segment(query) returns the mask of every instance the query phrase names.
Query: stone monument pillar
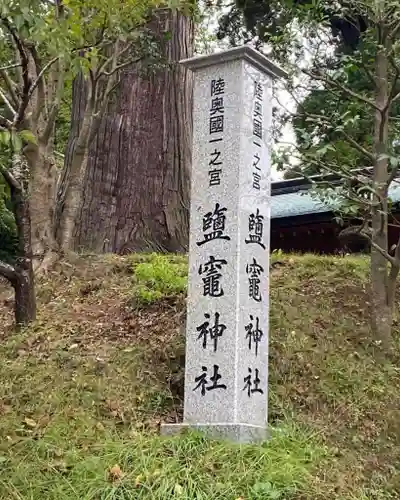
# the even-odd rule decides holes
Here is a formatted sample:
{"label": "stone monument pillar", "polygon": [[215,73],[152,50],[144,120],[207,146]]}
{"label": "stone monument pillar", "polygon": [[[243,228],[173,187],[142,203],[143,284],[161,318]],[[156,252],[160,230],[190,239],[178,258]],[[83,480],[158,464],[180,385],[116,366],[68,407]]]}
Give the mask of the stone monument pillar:
{"label": "stone monument pillar", "polygon": [[237,442],[263,441],[267,434],[269,278],[270,202],[270,136],[272,79],[284,77],[286,73],[248,45],[211,55],[192,58],[180,62],[193,71],[195,79],[193,112],[194,138],[193,144],[187,329],[186,346],[184,419],[182,424],[163,424],[161,430],[163,434],[174,433],[185,427],[197,428],[214,437],[224,437]]}

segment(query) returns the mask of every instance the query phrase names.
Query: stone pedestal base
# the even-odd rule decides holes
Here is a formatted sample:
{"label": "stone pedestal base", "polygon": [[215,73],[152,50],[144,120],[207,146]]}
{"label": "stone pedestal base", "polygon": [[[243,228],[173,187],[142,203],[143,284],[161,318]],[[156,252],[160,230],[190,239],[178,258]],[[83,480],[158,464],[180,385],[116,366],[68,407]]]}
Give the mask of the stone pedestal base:
{"label": "stone pedestal base", "polygon": [[181,423],[177,424],[161,424],[161,435],[172,435],[177,434],[185,430],[190,429],[197,430],[205,433],[206,436],[211,438],[224,439],[240,444],[251,443],[259,443],[267,440],[268,436],[267,428],[265,427],[255,426],[247,424],[232,424],[228,423],[214,424],[194,424]]}

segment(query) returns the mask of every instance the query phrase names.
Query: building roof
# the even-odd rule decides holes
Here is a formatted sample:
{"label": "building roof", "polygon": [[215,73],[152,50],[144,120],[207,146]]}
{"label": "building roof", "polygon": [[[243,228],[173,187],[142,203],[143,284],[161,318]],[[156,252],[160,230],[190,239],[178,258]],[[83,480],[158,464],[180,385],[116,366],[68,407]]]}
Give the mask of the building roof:
{"label": "building roof", "polygon": [[313,198],[305,191],[301,191],[297,192],[277,195],[272,195],[271,206],[271,218],[292,217],[302,215],[317,213],[330,212],[330,208]]}
{"label": "building roof", "polygon": [[[304,179],[290,179],[292,180],[273,182],[272,185],[271,213],[271,219],[293,217],[312,214],[319,214],[333,212],[337,207],[337,202],[336,205],[324,203],[313,197],[308,192],[311,186],[310,182]],[[391,185],[389,192],[390,197],[393,203],[400,203],[400,185],[398,181]]]}

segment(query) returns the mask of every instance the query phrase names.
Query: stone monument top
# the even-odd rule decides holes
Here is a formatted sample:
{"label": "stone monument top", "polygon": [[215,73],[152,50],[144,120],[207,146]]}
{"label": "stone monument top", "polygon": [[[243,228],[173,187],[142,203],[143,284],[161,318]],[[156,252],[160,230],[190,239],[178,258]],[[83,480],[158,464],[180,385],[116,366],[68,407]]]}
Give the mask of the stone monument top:
{"label": "stone monument top", "polygon": [[239,59],[247,62],[257,69],[273,78],[287,78],[287,72],[277,65],[269,60],[266,56],[249,45],[244,45],[239,47],[235,47],[227,50],[207,55],[201,55],[179,61],[184,66],[194,71],[215,65],[219,65]]}

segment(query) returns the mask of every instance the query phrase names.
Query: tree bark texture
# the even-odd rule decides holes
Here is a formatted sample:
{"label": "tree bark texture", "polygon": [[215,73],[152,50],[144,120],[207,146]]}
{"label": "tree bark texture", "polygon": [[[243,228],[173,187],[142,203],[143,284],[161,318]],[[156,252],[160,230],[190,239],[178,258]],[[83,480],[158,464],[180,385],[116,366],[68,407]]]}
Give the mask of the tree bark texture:
{"label": "tree bark texture", "polygon": [[23,155],[15,154],[13,160],[12,173],[18,181],[18,185],[11,185],[11,200],[13,204],[18,236],[18,251],[14,266],[13,272],[8,278],[14,288],[15,294],[15,319],[17,326],[24,325],[36,319],[36,307],[35,284],[33,268],[31,237],[30,201],[27,189],[29,174],[29,167]]}
{"label": "tree bark texture", "polygon": [[45,269],[57,258],[58,252],[58,247],[55,239],[54,228],[54,210],[56,198],[56,188],[58,176],[58,170],[55,163],[52,142],[45,144],[39,141],[38,145],[28,145],[26,154],[30,167],[30,204],[32,235],[32,252],[35,269],[42,265]]}
{"label": "tree bark texture", "polygon": [[[29,195],[32,255],[35,270],[41,267],[46,268],[58,257],[58,247],[56,243],[54,232],[54,210],[57,180],[59,175],[55,160],[54,149],[54,121],[56,114],[52,118],[47,108],[51,105],[57,110],[58,95],[55,88],[59,85],[63,87],[63,65],[52,67],[47,74],[46,84],[42,80],[43,89],[39,83],[37,90],[31,96],[24,123],[20,125],[20,129],[27,128],[36,136],[37,143],[28,143],[23,150],[29,166]],[[29,54],[29,72],[32,79],[36,79],[38,75],[38,70],[32,54]]]}
{"label": "tree bark texture", "polygon": [[36,320],[36,301],[31,242],[31,224],[28,198],[25,198],[22,193],[15,193],[12,197],[16,208],[15,212],[17,229],[18,229],[19,251],[14,265],[15,271],[15,279],[13,283],[15,294],[15,321],[17,325],[24,325]]}
{"label": "tree bark texture", "polygon": [[[57,239],[61,249],[68,251],[74,249],[74,233],[82,199],[84,184],[84,180],[88,164],[88,149],[92,110],[86,107],[83,101],[83,111],[79,113],[79,127],[77,130],[77,135],[71,135],[67,148],[67,155],[65,159],[57,194],[57,198],[55,220],[55,231]],[[79,94],[79,82],[82,81],[85,97],[86,93],[83,77],[81,75],[74,84],[75,88],[72,95]]]}
{"label": "tree bark texture", "polygon": [[[75,249],[85,248],[98,252],[126,253],[136,251],[155,251],[182,252],[188,249],[191,152],[192,142],[192,98],[193,80],[191,74],[178,64],[179,60],[192,56],[194,36],[193,23],[191,19],[178,12],[163,9],[158,11],[148,26],[160,41],[163,54],[169,65],[146,73],[140,63],[127,68],[120,73],[120,83],[112,97],[106,114],[102,119],[98,134],[90,146],[79,215],[75,228]],[[72,128],[67,153],[67,161],[80,125],[86,97],[84,81],[80,78],[75,80],[72,117]],[[169,39],[164,36],[167,31],[170,35]]]}
{"label": "tree bark texture", "polygon": [[[388,141],[388,109],[383,113],[388,96],[388,61],[385,48],[378,51],[375,62],[376,76],[376,105],[381,109],[376,111],[375,118],[375,126],[374,143],[376,158],[374,169],[373,187],[377,194],[374,199],[378,204],[372,208],[372,242],[386,253],[388,249],[388,205],[387,201],[388,193],[387,181],[389,176],[387,155]],[[390,343],[393,317],[393,311],[394,299],[389,292],[388,260],[374,245],[371,250],[371,277],[372,299],[372,326],[377,339],[381,341],[384,347],[388,347]]]}

